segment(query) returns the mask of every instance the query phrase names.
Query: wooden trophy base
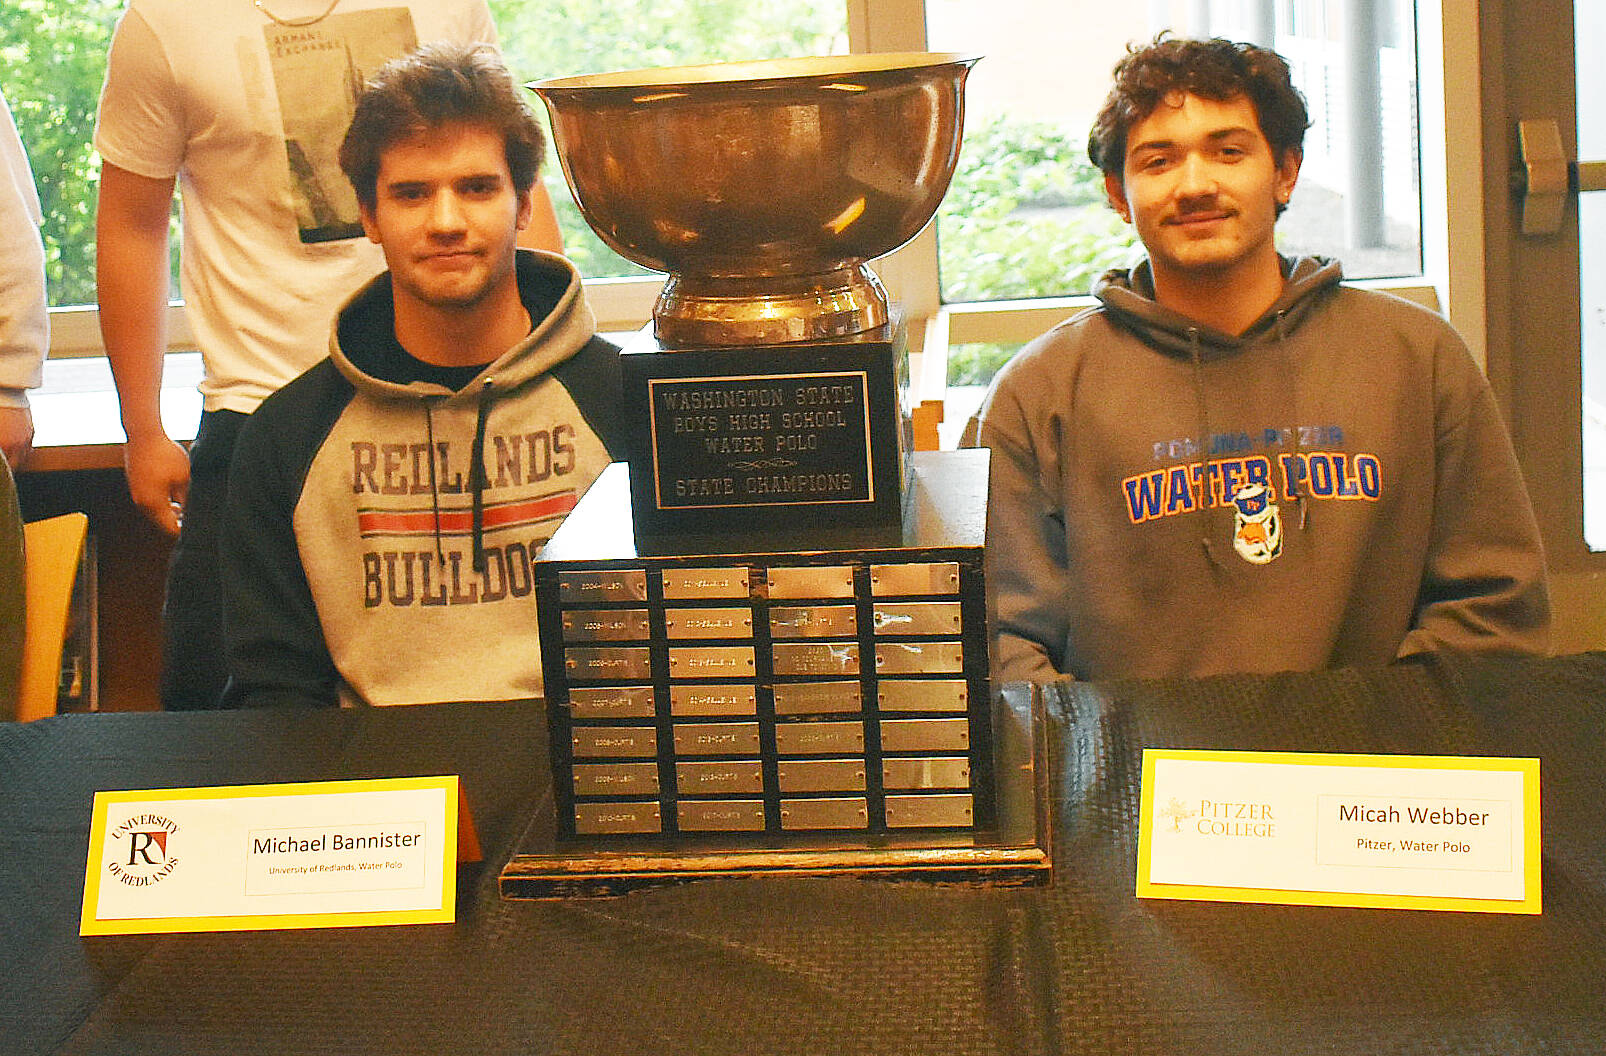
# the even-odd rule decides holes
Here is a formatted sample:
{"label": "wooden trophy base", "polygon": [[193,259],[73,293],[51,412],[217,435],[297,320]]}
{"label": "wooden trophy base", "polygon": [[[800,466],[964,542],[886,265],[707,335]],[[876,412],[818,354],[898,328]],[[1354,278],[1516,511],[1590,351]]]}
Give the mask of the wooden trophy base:
{"label": "wooden trophy base", "polygon": [[994,823],[988,830],[970,833],[852,836],[839,833],[781,840],[697,839],[568,840],[558,838],[552,799],[544,800],[499,878],[501,896],[508,900],[538,900],[580,897],[616,897],[635,891],[719,878],[806,877],[849,877],[881,881],[1004,887],[1045,885],[1051,881],[1051,805],[1047,730],[1040,698],[1033,686],[1017,684],[1005,687],[993,700],[993,740],[997,793]]}
{"label": "wooden trophy base", "polygon": [[916,453],[901,524],[825,529],[790,526],[707,537],[672,537],[646,549],[633,531],[625,465],[610,466],[560,528],[535,562],[553,790],[501,878],[507,898],[602,894],[711,876],[838,875],[1004,884],[1043,883],[1049,870],[1042,718],[1020,694],[994,697],[989,684],[984,568],[988,451]]}

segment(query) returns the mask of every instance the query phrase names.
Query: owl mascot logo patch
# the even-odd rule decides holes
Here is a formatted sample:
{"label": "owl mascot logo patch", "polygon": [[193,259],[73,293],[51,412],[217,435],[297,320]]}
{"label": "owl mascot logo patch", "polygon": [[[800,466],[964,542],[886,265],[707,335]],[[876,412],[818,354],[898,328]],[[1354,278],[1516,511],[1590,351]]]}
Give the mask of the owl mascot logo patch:
{"label": "owl mascot logo patch", "polygon": [[1283,532],[1279,507],[1271,501],[1271,494],[1266,484],[1252,483],[1238,487],[1234,492],[1232,500],[1235,509],[1233,547],[1244,560],[1257,565],[1268,564],[1282,554]]}

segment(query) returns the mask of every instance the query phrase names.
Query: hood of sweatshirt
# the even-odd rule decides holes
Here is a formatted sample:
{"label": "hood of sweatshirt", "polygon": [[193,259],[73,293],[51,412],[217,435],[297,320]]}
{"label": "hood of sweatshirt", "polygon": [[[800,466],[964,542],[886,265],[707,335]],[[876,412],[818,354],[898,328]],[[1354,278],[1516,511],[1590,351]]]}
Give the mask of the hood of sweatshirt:
{"label": "hood of sweatshirt", "polygon": [[378,398],[476,401],[488,394],[498,397],[534,380],[577,353],[595,333],[595,320],[582,292],[580,275],[568,259],[555,254],[520,249],[516,261],[516,276],[521,298],[532,319],[532,329],[526,337],[484,367],[472,381],[457,392],[424,381],[399,384],[381,377],[379,366],[394,343],[394,301],[388,272],[381,274],[357,291],[340,310],[331,338],[330,356],[338,370],[356,387]]}
{"label": "hood of sweatshirt", "polygon": [[1294,332],[1322,294],[1338,285],[1343,276],[1339,262],[1325,258],[1312,256],[1280,259],[1285,282],[1283,293],[1275,303],[1241,335],[1233,336],[1198,323],[1155,302],[1152,272],[1147,259],[1130,270],[1111,270],[1097,281],[1092,292],[1112,318],[1161,352],[1182,359],[1191,359],[1196,352],[1204,362],[1229,356],[1269,336],[1278,339]]}

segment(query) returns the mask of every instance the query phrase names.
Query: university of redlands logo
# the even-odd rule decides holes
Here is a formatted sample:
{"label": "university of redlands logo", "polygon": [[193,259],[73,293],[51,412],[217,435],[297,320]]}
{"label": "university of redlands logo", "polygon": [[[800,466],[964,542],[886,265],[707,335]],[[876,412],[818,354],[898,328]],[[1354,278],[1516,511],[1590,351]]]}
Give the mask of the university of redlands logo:
{"label": "university of redlands logo", "polygon": [[170,875],[180,862],[173,837],[179,832],[179,825],[162,816],[146,813],[128,818],[107,834],[105,859],[107,871],[127,886],[136,887],[150,886]]}

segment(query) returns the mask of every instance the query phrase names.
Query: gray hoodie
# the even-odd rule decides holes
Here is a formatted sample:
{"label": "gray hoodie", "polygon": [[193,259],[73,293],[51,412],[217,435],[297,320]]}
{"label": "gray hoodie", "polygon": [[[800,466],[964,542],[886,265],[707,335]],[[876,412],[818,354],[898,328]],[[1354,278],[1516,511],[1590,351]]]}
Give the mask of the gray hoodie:
{"label": "gray hoodie", "polygon": [[992,449],[987,576],[994,626],[996,680],[1182,676],[1381,664],[1423,652],[1544,653],[1548,644],[1549,610],[1541,543],[1520,473],[1489,388],[1458,336],[1437,314],[1389,295],[1342,287],[1340,265],[1318,258],[1282,261],[1287,283],[1279,301],[1240,337],[1215,332],[1155,303],[1148,265],[1106,274],[1093,291],[1100,302],[1029,344],[999,373],[980,415],[980,442]]}
{"label": "gray hoodie", "polygon": [[543,688],[531,562],[579,497],[622,448],[620,351],[597,335],[574,265],[554,254],[519,252],[517,282],[534,326],[526,338],[481,370],[459,391],[426,380],[401,383],[384,376],[404,353],[395,342],[389,276],[383,274],[351,298],[336,321],[329,356],[264,402],[241,429],[231,472],[222,554],[231,704],[392,704],[519,699],[540,696]]}

